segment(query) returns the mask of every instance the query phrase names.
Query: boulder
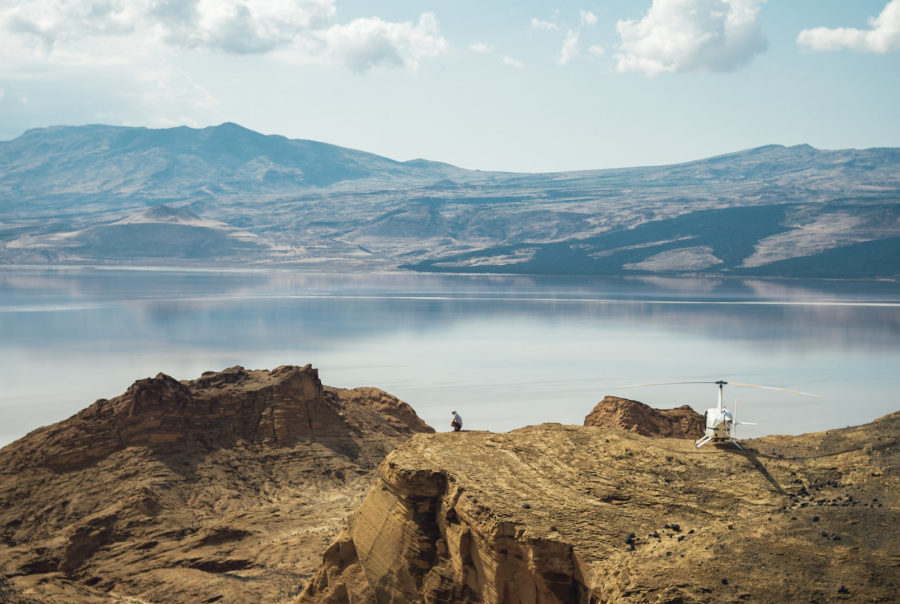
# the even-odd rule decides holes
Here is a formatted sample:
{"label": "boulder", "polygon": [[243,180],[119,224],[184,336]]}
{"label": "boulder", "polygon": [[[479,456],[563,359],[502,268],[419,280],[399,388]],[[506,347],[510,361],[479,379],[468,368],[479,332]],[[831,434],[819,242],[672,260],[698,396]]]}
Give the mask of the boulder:
{"label": "boulder", "polygon": [[585,418],[584,426],[612,428],[632,431],[643,436],[672,438],[699,439],[704,434],[704,418],[689,406],[685,405],[672,409],[654,409],[641,402],[607,395]]}

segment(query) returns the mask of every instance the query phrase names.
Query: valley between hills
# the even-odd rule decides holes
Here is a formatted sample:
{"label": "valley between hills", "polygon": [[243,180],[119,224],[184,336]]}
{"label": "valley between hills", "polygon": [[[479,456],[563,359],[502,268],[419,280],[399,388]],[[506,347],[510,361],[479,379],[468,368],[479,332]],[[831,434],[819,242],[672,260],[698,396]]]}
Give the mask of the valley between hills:
{"label": "valley between hills", "polygon": [[67,420],[38,429],[0,450],[0,594],[5,602],[503,602],[593,602],[894,601],[900,587],[900,413],[893,413],[866,425],[797,436],[771,436],[744,441],[745,452],[729,446],[693,447],[703,419],[688,406],[660,412],[638,402],[609,396],[588,413],[583,426],[540,424],[506,432],[434,433],[408,404],[376,388],[336,389],[322,384],[314,367],[282,366],[270,371],[235,367],[181,382],[162,374],[137,381],[119,397],[98,400]]}

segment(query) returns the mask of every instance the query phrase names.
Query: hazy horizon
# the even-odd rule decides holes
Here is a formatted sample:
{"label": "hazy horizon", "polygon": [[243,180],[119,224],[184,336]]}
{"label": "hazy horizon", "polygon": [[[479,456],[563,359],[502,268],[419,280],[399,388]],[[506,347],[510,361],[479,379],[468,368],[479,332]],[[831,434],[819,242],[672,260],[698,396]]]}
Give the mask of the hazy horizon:
{"label": "hazy horizon", "polygon": [[765,2],[761,0],[663,0],[588,2],[553,7],[535,1],[508,6],[406,0],[377,8],[360,0],[299,0],[283,3],[255,0],[116,4],[74,0],[57,6],[45,0],[0,4],[0,52],[0,139],[11,140],[29,128],[52,124],[102,123],[150,127],[205,126],[231,121],[261,133],[320,141],[398,159],[424,158],[471,169],[525,172],[549,172],[675,164],[769,144],[809,144],[822,150],[900,146],[900,121],[894,118],[900,99],[900,0]]}
{"label": "hazy horizon", "polygon": [[[494,169],[487,167],[470,167],[451,164],[456,167],[465,169],[489,172],[516,172],[526,174],[536,174],[552,172],[572,172],[637,168],[649,168],[663,166],[672,166],[721,157],[767,147],[780,147],[787,148],[808,146],[820,151],[833,151],[864,150],[885,148],[889,149],[900,148],[896,146],[857,148],[853,147],[839,148],[822,148],[806,143],[799,143],[790,145],[774,142],[757,146],[731,150],[713,155],[694,157],[668,164],[638,164],[632,165],[598,166],[594,168],[578,168],[557,170],[515,171]],[[251,131],[258,132],[236,122],[227,121],[202,127],[196,127],[185,124],[165,127],[157,127],[142,125],[108,124],[98,123],[68,124],[51,124],[29,128],[13,138],[0,139],[0,143],[12,142],[30,131],[58,128],[74,128],[98,126],[102,127],[106,126],[128,128],[139,128],[157,131],[185,128],[196,130],[201,130],[219,127],[228,124],[232,124]],[[279,133],[271,133],[257,132],[266,136],[284,137],[293,140],[303,140],[346,148],[326,140],[318,140],[288,137]],[[449,163],[427,157],[409,157],[405,158],[385,156],[380,156],[401,163],[421,160],[434,161],[440,163]],[[350,149],[376,155],[381,155],[368,149]]]}

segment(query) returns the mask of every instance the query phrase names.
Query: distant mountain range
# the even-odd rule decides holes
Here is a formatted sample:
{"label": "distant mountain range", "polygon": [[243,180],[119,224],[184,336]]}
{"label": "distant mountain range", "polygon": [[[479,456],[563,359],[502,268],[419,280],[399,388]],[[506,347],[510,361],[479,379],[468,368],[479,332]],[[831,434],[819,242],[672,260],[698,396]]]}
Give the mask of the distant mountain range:
{"label": "distant mountain range", "polygon": [[372,270],[400,267],[420,271],[547,274],[726,274],[756,276],[844,278],[897,278],[900,274],[900,148],[831,151],[772,145],[678,165],[607,170],[533,174],[473,171],[423,159],[403,162],[324,143],[263,135],[230,123],[204,129],[178,128],[158,130],[97,125],[35,129],[0,145],[0,264],[110,264],[220,266],[290,266],[324,269]]}

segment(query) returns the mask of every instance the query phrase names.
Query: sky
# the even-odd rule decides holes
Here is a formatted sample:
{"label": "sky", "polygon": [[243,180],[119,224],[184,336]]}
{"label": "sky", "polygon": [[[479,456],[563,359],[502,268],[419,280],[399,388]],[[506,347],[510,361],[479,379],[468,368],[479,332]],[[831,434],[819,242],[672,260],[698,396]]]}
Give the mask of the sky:
{"label": "sky", "polygon": [[30,128],[95,123],[161,128],[181,125],[204,127],[230,121],[263,133],[328,142],[405,160],[421,157],[475,169],[539,172],[675,163],[768,144],[808,144],[825,149],[900,146],[900,0],[617,0],[488,2],[465,0],[396,0],[385,4],[362,0],[0,0],[0,140],[11,140]]}

